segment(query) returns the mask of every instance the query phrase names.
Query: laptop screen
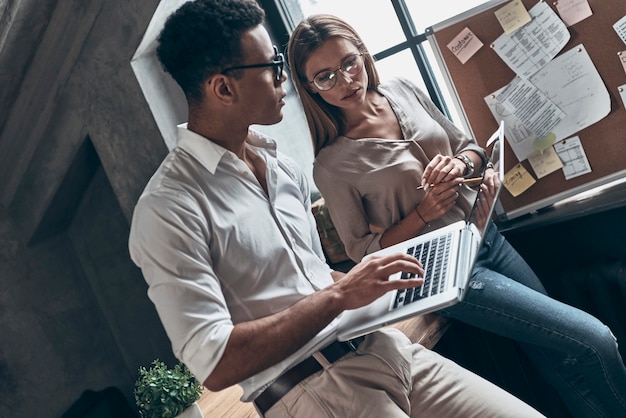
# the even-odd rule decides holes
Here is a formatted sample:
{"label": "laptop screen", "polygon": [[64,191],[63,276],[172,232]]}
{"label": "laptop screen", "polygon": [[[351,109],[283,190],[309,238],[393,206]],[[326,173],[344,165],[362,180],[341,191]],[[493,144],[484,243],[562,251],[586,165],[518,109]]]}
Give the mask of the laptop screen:
{"label": "laptop screen", "polygon": [[503,134],[504,131],[503,122],[501,122],[499,128],[487,142],[487,149],[492,145],[489,160],[493,165],[493,170],[483,170],[481,183],[476,187],[476,199],[469,215],[469,222],[473,223],[482,238],[487,228],[497,201],[502,185],[504,177],[504,157]]}

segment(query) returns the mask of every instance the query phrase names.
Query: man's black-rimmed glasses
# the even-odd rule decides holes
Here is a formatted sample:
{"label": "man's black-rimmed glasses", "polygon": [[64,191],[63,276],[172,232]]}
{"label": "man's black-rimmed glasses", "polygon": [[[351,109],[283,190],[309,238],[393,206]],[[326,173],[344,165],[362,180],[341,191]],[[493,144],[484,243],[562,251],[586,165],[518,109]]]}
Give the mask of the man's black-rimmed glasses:
{"label": "man's black-rimmed glasses", "polygon": [[284,55],[278,52],[278,48],[274,45],[273,47],[275,55],[272,62],[266,63],[253,64],[237,66],[229,67],[221,71],[221,74],[224,74],[229,71],[237,70],[254,68],[273,67],[276,77],[276,81],[280,81],[282,77],[283,73],[284,63]]}

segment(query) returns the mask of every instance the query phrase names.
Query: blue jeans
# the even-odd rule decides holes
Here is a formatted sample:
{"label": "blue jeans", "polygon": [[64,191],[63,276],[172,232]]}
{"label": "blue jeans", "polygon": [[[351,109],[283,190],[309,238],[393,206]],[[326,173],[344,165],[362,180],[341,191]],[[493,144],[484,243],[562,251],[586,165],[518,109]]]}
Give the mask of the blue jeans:
{"label": "blue jeans", "polygon": [[555,387],[573,416],[580,417],[626,417],[626,368],[619,353],[616,340],[609,328],[592,315],[549,297],[537,276],[517,252],[497,230],[493,223],[488,229],[463,302],[440,311],[444,315],[474,326],[517,341],[521,347],[546,380]]}

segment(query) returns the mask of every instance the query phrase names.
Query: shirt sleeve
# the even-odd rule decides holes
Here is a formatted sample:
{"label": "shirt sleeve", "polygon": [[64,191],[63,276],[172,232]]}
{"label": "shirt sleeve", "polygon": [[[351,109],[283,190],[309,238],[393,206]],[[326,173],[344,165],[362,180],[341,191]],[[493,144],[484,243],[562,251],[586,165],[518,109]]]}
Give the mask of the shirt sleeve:
{"label": "shirt sleeve", "polygon": [[178,196],[165,198],[157,195],[148,195],[141,198],[137,205],[133,216],[129,241],[129,248],[132,259],[141,269],[148,286],[148,295],[155,307],[171,343],[175,356],[186,365],[199,381],[204,382],[216,366],[224,352],[233,324],[218,280],[214,272],[208,246],[209,234],[206,224],[190,200]]}
{"label": "shirt sleeve", "polygon": [[322,261],[326,261],[314,216],[312,211],[311,194],[309,181],[302,170],[297,168],[294,162],[290,158],[283,154],[280,154],[281,158],[279,160],[281,165],[286,172],[298,186],[301,194],[300,198],[303,206],[307,214],[307,219],[310,227],[309,230],[310,240],[312,248],[315,253]]}

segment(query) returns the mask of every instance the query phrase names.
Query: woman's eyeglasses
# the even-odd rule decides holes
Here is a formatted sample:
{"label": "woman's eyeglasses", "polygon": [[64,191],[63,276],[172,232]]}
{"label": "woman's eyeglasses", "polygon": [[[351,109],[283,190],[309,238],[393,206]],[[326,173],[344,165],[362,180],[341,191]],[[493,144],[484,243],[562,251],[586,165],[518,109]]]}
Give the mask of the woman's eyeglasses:
{"label": "woman's eyeglasses", "polygon": [[221,71],[221,74],[224,74],[230,71],[254,68],[273,67],[275,74],[275,80],[280,81],[282,77],[283,73],[284,63],[284,55],[278,52],[277,46],[273,46],[274,51],[275,55],[272,62],[266,63],[254,64],[237,66],[229,67]]}
{"label": "woman's eyeglasses", "polygon": [[363,62],[362,53],[352,54],[345,57],[342,61],[340,67],[334,70],[323,70],[315,74],[312,81],[308,82],[313,84],[321,91],[327,91],[334,87],[337,81],[337,74],[340,70],[345,76],[355,76],[362,72],[363,66]]}

